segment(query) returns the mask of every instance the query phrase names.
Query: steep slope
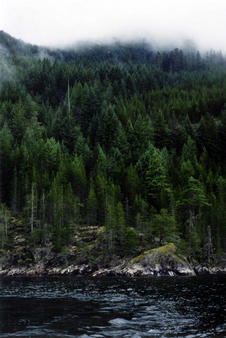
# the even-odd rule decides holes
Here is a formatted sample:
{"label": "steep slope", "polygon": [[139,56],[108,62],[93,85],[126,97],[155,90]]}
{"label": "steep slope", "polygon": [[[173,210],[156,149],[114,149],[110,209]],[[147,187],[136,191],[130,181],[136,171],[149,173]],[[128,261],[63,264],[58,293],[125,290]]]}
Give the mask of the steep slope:
{"label": "steep slope", "polygon": [[156,51],[142,42],[126,44],[86,45],[63,50],[51,50],[25,44],[1,31],[2,54],[0,68],[0,248],[4,261],[15,265],[39,263],[37,252],[45,252],[56,261],[64,257],[66,261],[81,259],[92,264],[105,266],[173,242],[180,254],[197,261],[210,265],[220,261],[225,250],[226,161],[225,157],[226,133],[225,105],[226,101],[226,59],[219,53],[212,52],[204,56],[197,51],[187,52],[179,49]]}

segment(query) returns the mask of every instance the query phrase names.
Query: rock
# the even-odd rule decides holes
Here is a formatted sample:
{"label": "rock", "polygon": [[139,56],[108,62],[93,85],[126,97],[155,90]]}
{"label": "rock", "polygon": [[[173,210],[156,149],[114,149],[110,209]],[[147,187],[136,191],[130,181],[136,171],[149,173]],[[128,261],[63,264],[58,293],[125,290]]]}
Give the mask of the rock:
{"label": "rock", "polygon": [[209,273],[212,274],[226,274],[226,266],[215,266],[217,267],[212,267],[209,269]]}
{"label": "rock", "polygon": [[100,276],[111,276],[109,275],[118,276],[173,276],[171,277],[180,275],[187,276],[195,276],[195,271],[187,261],[186,258],[180,256],[176,254],[176,248],[174,244],[170,244],[154,249],[149,250],[138,256],[130,260],[126,263],[111,268],[105,269],[100,269],[92,274],[93,277]]}
{"label": "rock", "polygon": [[194,276],[195,272],[194,270],[184,257],[180,256],[176,254],[176,249],[175,244],[171,243],[164,246],[157,248],[149,250],[129,261],[128,265],[123,269],[123,272],[129,275],[143,275],[172,276],[180,275],[189,276]]}
{"label": "rock", "polygon": [[226,274],[226,264],[224,263],[219,264],[221,265],[215,266],[210,266],[210,267],[198,265],[195,266],[194,269],[197,275],[215,274]]}
{"label": "rock", "polygon": [[206,266],[196,265],[194,268],[195,271],[197,275],[209,274],[209,268],[205,267]]}
{"label": "rock", "polygon": [[34,258],[32,263],[23,264],[18,264],[18,259],[13,260],[14,255],[8,255],[8,258],[0,257],[0,276],[28,276],[59,275],[77,275],[98,277],[101,276],[150,276],[188,276],[212,274],[226,274],[226,264],[224,259],[215,266],[203,266],[195,262],[191,266],[186,258],[177,254],[175,245],[171,243],[167,245],[146,251],[140,255],[130,260],[120,259],[116,256],[108,266],[90,264],[86,258],[81,258],[74,253],[74,249],[64,260],[64,257],[60,257],[49,248],[37,248],[33,253]]}

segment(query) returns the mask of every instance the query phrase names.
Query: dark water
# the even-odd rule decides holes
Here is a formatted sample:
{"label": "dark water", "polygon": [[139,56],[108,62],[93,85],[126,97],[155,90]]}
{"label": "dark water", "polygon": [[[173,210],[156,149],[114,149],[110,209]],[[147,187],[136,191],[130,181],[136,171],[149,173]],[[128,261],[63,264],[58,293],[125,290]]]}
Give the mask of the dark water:
{"label": "dark water", "polygon": [[132,337],[136,338],[141,337],[223,337],[226,331],[225,316],[225,277],[213,277],[137,279],[97,279],[79,278],[29,279],[0,279],[0,337]]}

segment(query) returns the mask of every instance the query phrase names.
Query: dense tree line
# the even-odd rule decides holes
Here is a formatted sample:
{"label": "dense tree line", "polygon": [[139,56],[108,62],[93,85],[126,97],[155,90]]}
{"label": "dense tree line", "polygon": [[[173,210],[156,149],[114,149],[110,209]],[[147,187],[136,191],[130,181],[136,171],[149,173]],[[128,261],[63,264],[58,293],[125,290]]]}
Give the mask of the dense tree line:
{"label": "dense tree line", "polygon": [[0,220],[1,248],[8,247],[10,240],[7,228],[13,217],[21,219],[24,229],[36,245],[45,245],[51,242],[57,251],[70,244],[75,235],[85,226],[99,226],[102,230],[102,249],[104,253],[124,255],[135,253],[139,249],[149,248],[173,241],[184,254],[200,260],[210,260],[220,256],[225,249],[226,193],[226,59],[222,54],[212,52],[202,57],[197,51],[183,51],[178,49],[158,52],[143,43],[139,44],[85,47],[78,51],[51,51],[48,57],[43,59],[35,58],[29,49],[22,57],[14,45],[14,53],[8,55],[6,68],[2,55],[0,91]]}

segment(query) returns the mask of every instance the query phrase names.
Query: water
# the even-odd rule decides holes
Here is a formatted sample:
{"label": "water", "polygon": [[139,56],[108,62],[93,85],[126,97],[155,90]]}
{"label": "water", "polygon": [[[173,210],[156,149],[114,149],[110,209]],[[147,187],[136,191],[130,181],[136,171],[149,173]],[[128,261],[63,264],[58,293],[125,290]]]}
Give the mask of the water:
{"label": "water", "polygon": [[226,332],[225,315],[225,284],[226,278],[222,276],[212,276],[208,277],[133,279],[114,279],[110,278],[100,279],[78,278],[70,277],[64,278],[30,279],[0,279],[0,337],[127,337],[185,337],[189,338],[196,337],[224,337]]}

